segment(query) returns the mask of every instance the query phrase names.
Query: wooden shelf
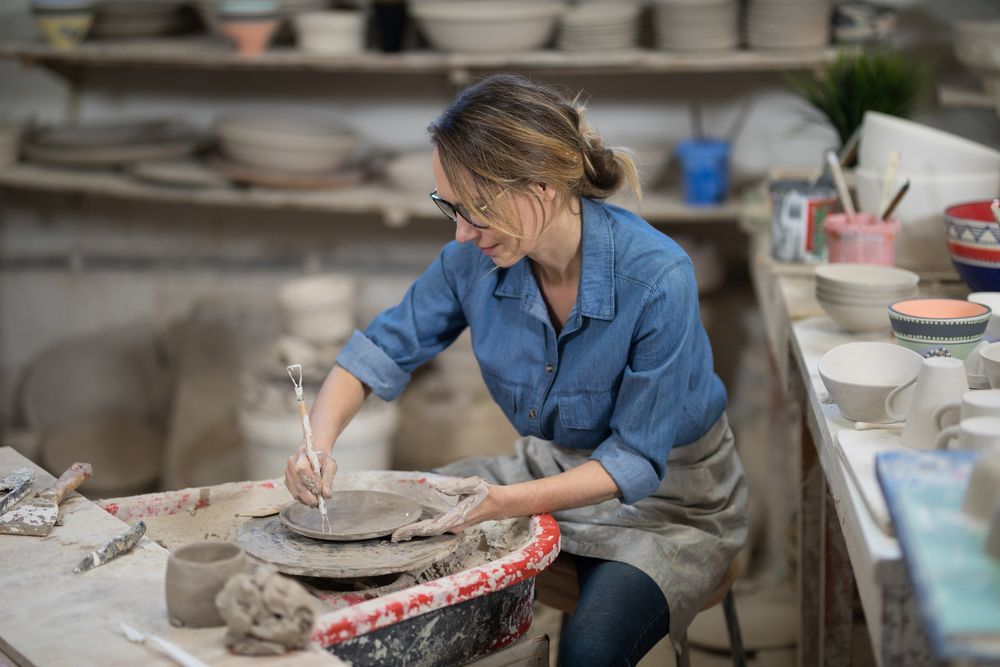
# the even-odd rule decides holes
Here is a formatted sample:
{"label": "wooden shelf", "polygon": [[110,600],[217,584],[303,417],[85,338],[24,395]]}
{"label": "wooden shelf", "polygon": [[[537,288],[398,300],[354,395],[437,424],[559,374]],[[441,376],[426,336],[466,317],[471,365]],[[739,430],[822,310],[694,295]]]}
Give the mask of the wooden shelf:
{"label": "wooden shelf", "polygon": [[953,86],[941,86],[938,90],[940,103],[945,107],[990,109],[1000,114],[1000,95],[991,95],[983,91],[961,88]]}
{"label": "wooden shelf", "polygon": [[471,72],[510,69],[540,72],[579,73],[759,72],[812,69],[833,60],[838,52],[835,48],[801,51],[761,51],[739,50],[721,53],[685,54],[648,50],[634,50],[618,52],[565,52],[553,50],[503,54],[453,54],[430,51],[414,51],[395,54],[372,52],[349,56],[320,56],[290,48],[269,50],[258,56],[241,56],[221,41],[203,37],[85,43],[75,50],[56,50],[41,43],[0,42],[0,58],[19,60],[27,65],[40,64],[56,70],[89,66],[126,67],[198,68],[215,70],[323,72],[330,73],[446,73],[457,79]]}
{"label": "wooden shelf", "polygon": [[[186,189],[146,184],[126,175],[107,172],[70,171],[25,164],[21,164],[0,170],[0,188],[19,190],[107,197],[154,203],[166,203],[352,215],[379,215],[388,227],[404,226],[413,219],[436,219],[442,215],[424,194],[403,192],[376,184],[370,184],[338,190],[308,192],[251,188]],[[641,214],[653,224],[698,223],[735,223],[739,218],[740,206],[735,202],[709,207],[692,207],[685,205],[677,195],[656,192],[644,195]]]}

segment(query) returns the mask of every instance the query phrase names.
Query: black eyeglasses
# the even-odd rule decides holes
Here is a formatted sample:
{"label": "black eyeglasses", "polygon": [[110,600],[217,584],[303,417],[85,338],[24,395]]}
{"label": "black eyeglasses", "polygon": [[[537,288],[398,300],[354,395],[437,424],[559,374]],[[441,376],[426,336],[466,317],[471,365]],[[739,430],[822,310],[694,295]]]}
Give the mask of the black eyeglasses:
{"label": "black eyeglasses", "polygon": [[[457,224],[459,215],[467,224],[478,229],[489,229],[489,225],[480,224],[475,222],[466,209],[460,204],[454,204],[440,197],[436,189],[428,194],[432,200],[437,206],[442,213],[454,223]],[[480,210],[481,212],[485,210],[485,204]]]}

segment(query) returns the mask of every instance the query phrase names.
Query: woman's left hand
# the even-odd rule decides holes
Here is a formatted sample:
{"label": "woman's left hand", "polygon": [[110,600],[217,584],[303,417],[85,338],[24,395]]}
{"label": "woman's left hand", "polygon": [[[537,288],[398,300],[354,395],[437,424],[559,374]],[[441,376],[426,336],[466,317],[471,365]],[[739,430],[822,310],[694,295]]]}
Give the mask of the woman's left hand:
{"label": "woman's left hand", "polygon": [[437,517],[413,523],[398,529],[391,536],[392,542],[405,541],[417,536],[429,536],[438,535],[448,532],[459,533],[466,527],[483,521],[502,517],[502,505],[498,491],[504,487],[492,486],[478,476],[460,479],[443,481],[435,486],[436,490],[446,495],[459,497],[457,504]]}

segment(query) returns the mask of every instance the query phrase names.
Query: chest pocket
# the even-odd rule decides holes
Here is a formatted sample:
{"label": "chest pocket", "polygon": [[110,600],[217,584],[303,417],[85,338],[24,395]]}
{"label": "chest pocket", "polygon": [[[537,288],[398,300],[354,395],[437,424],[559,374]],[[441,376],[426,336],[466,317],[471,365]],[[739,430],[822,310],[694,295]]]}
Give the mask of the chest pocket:
{"label": "chest pocket", "polygon": [[483,375],[489,392],[494,400],[509,417],[513,417],[516,414],[518,405],[518,389],[516,385],[499,379],[494,375],[484,371]]}
{"label": "chest pocket", "polygon": [[560,422],[564,428],[590,430],[608,428],[612,410],[612,395],[607,392],[579,392],[562,394],[558,397],[559,415]]}

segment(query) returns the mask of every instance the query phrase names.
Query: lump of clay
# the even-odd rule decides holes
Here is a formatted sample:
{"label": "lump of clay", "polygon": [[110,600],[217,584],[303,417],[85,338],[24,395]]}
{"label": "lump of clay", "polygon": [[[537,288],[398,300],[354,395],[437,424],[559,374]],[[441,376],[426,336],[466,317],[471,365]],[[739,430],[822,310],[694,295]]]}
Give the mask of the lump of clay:
{"label": "lump of clay", "polygon": [[300,584],[268,567],[258,567],[254,574],[241,574],[231,577],[216,599],[216,605],[227,626],[225,641],[227,647],[235,653],[245,655],[281,655],[287,651],[307,648],[315,616],[314,598]]}

